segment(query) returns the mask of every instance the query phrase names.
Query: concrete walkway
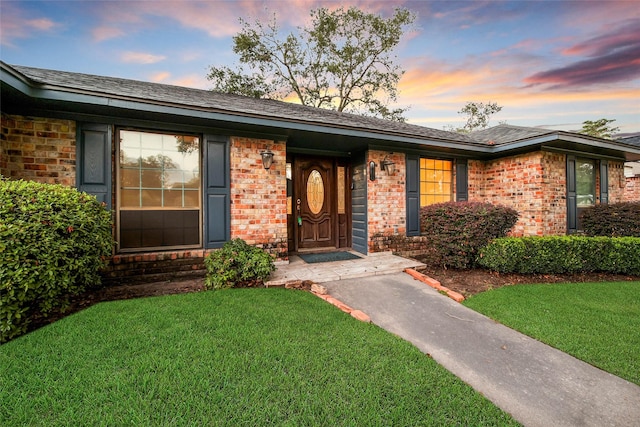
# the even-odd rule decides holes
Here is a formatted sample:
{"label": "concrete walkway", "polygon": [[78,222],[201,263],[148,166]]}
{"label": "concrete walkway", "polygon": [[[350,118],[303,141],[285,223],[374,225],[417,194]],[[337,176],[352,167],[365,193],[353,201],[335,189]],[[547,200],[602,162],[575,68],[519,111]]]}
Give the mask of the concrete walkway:
{"label": "concrete walkway", "polygon": [[390,252],[373,253],[367,256],[351,251],[351,253],[360,257],[352,260],[317,263],[308,264],[297,256],[291,256],[289,262],[277,265],[276,270],[265,284],[267,286],[279,286],[298,281],[310,280],[316,283],[322,283],[332,281],[366,277],[401,272],[408,268],[417,268],[425,265],[417,261],[397,256],[395,256]]}
{"label": "concrete walkway", "polygon": [[463,306],[403,272],[386,275],[377,275],[356,279],[346,279],[323,283],[331,295],[348,305],[369,315],[373,323],[409,341],[526,426],[640,426],[640,387],[589,365],[555,349],[525,336]]}

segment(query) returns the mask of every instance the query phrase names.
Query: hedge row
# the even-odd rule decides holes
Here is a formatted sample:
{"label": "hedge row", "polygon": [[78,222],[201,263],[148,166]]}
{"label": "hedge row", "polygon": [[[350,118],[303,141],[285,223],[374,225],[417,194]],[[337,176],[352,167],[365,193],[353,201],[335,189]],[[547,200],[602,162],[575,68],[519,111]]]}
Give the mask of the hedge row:
{"label": "hedge row", "polygon": [[99,270],[104,264],[104,257],[111,255],[113,244],[111,214],[94,197],[65,186],[43,184],[25,181],[11,181],[0,179],[0,342],[4,342],[25,332],[33,314],[45,316],[55,310],[64,309],[70,296],[82,292],[87,286],[100,284]]}
{"label": "hedge row", "polygon": [[425,261],[433,264],[460,269],[474,268],[478,251],[490,241],[496,238],[506,236],[518,220],[518,213],[514,209],[489,203],[471,202],[449,202],[424,206],[420,211],[421,234],[427,238]]}
{"label": "hedge row", "polygon": [[479,265],[492,270],[505,273],[511,272],[528,274],[539,273],[553,274],[591,272],[601,272],[636,275],[640,275],[640,238],[634,237],[621,237],[617,238],[603,237],[568,236],[550,236],[542,237],[499,238],[494,240],[480,250],[478,258]]}
{"label": "hedge row", "polygon": [[587,236],[632,237],[640,237],[640,202],[624,202],[626,203],[606,204],[600,204],[585,210],[582,214],[581,218],[583,231]]}

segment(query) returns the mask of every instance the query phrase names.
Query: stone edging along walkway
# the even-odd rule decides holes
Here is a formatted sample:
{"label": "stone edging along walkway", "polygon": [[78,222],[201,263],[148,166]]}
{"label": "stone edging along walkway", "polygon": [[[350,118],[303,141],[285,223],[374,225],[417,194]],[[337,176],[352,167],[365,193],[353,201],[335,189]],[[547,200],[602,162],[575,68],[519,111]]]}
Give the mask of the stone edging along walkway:
{"label": "stone edging along walkway", "polygon": [[[365,313],[360,310],[354,309],[333,297],[327,293],[327,290],[324,286],[316,284],[312,284],[310,292],[315,295],[338,308],[356,319],[367,323],[371,323],[371,318]],[[440,282],[413,269],[409,268],[404,270],[404,272],[412,276],[414,279],[419,280],[442,293],[446,294],[448,297],[460,303],[465,299],[464,296],[441,285]]]}

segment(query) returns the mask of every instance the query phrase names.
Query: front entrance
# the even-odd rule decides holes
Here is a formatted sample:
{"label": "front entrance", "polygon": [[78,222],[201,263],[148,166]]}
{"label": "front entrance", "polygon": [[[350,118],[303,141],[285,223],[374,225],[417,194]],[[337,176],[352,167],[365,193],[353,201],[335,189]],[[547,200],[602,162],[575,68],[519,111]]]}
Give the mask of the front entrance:
{"label": "front entrance", "polygon": [[291,252],[346,248],[350,247],[350,202],[349,168],[347,163],[343,160],[326,157],[316,157],[299,155],[291,158],[292,180],[290,216],[288,215],[289,245]]}

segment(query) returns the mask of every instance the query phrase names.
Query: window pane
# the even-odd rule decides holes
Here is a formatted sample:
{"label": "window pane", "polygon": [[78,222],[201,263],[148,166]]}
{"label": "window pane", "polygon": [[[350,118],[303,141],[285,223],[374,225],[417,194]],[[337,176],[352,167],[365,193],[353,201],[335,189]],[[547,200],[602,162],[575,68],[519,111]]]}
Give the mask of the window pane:
{"label": "window pane", "polygon": [[577,206],[584,207],[594,206],[595,202],[595,168],[594,161],[590,160],[582,160],[578,159],[576,162],[576,178]]}
{"label": "window pane", "polygon": [[133,190],[121,190],[121,207],[140,207],[140,193],[138,189]]}
{"label": "window pane", "polygon": [[447,160],[427,159],[421,159],[420,182],[421,206],[436,203],[444,202],[452,200],[452,189],[451,185],[452,173],[452,161]]}
{"label": "window pane", "polygon": [[136,187],[136,188],[140,187],[140,171],[137,169],[128,169],[122,168],[121,173],[122,178],[121,185],[123,187]]}
{"label": "window pane", "polygon": [[183,192],[180,188],[180,190],[165,190],[163,194],[164,198],[164,207],[182,207],[182,196]]}
{"label": "window pane", "polygon": [[189,190],[185,190],[184,193],[184,199],[183,206],[186,207],[196,208],[199,207],[200,203],[200,195],[199,191]]}

